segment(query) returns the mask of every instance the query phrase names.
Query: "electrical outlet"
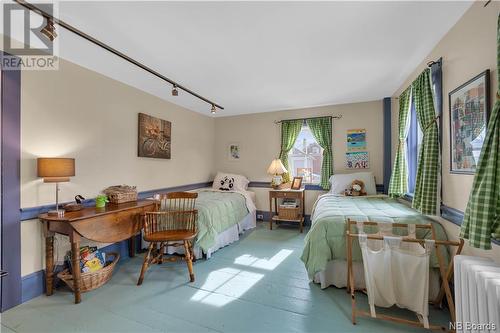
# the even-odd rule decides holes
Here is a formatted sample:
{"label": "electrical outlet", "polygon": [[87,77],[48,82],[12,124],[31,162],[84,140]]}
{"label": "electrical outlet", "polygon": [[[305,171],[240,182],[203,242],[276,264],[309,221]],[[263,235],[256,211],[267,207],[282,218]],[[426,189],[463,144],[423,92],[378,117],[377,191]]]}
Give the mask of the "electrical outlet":
{"label": "electrical outlet", "polygon": [[264,218],[263,214],[257,214],[257,216],[256,216],[258,220],[263,220]]}

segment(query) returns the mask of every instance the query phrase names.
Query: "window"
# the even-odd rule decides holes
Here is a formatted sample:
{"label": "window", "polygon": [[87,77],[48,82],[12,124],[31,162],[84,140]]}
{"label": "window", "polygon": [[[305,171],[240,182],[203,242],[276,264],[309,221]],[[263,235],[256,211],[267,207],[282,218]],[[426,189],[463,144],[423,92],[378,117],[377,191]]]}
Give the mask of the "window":
{"label": "window", "polygon": [[415,107],[412,99],[411,101],[410,110],[409,118],[410,116],[410,123],[409,132],[407,138],[407,156],[408,178],[408,190],[409,194],[413,194],[415,190],[416,179],[418,160],[418,153],[420,149],[422,142],[423,134],[419,124],[417,118]]}
{"label": "window", "polygon": [[317,142],[305,122],[295,143],[288,156],[289,170],[291,176],[294,177],[298,176],[303,177],[303,182],[311,184],[319,184],[321,177],[321,171],[323,156],[323,149]]}

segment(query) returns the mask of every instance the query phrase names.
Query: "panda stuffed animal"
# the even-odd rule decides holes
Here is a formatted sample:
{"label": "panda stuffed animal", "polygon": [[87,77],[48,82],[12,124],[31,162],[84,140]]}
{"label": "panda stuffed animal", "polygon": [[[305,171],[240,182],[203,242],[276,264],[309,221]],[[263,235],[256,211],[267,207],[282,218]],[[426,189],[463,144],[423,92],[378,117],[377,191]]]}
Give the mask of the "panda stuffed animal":
{"label": "panda stuffed animal", "polygon": [[221,178],[219,190],[226,191],[232,191],[233,189],[235,180],[231,176],[231,178],[226,176],[222,180]]}

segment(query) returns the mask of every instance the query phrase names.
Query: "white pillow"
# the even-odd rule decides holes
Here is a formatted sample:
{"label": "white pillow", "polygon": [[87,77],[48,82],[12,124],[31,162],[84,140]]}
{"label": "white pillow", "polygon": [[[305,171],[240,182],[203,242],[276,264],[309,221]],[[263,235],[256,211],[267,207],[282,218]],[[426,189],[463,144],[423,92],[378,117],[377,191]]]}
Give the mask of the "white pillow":
{"label": "white pillow", "polygon": [[246,177],[241,175],[218,172],[214,180],[212,188],[218,190],[231,191],[246,191],[248,187],[249,181]]}
{"label": "white pillow", "polygon": [[376,189],[375,178],[372,172],[357,172],[359,173],[341,174],[336,174],[331,176],[329,181],[331,185],[330,193],[335,194],[343,194],[345,189],[349,187],[354,180],[360,180],[364,182],[367,195],[376,195],[377,193]]}

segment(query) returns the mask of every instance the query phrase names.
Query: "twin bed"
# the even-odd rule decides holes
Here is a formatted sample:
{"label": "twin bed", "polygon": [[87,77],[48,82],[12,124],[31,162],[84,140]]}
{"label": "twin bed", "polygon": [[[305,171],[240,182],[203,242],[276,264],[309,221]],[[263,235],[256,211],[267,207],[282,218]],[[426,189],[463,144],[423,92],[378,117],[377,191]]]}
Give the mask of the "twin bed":
{"label": "twin bed", "polygon": [[[332,191],[319,197],[315,204],[311,218],[312,222],[311,228],[306,236],[304,248],[301,258],[304,263],[310,279],[320,284],[322,289],[331,285],[341,288],[347,286],[346,233],[348,219],[360,222],[382,222],[412,224],[432,224],[436,234],[436,239],[445,240],[447,239],[444,229],[439,223],[426,216],[420,214],[406,205],[384,195],[373,194],[374,189],[368,196],[354,197],[342,196],[339,191],[333,179]],[[362,259],[359,244],[355,243],[353,247],[353,268],[356,276],[355,287],[360,289],[365,287]],[[431,267],[437,269],[430,269],[430,297],[437,295],[440,287],[439,282],[438,265],[435,252],[431,258]],[[422,238],[431,238],[432,236],[429,232],[422,234],[418,232],[426,232],[418,228],[417,237]],[[441,246],[443,257],[448,261],[449,253]],[[355,179],[362,174],[350,174]],[[407,230],[398,230],[404,235]]]}
{"label": "twin bed", "polygon": [[[237,175],[218,173],[216,177],[212,188],[206,188],[198,190],[198,197],[196,201],[195,207],[198,211],[198,218],[197,223],[198,233],[193,250],[195,256],[198,260],[204,256],[208,259],[217,250],[234,242],[239,240],[240,235],[245,231],[256,227],[256,218],[255,193],[247,190],[248,182],[245,177]],[[167,247],[166,252],[169,254],[185,252],[182,247]],[[148,243],[142,239],[142,247],[147,249]]]}

